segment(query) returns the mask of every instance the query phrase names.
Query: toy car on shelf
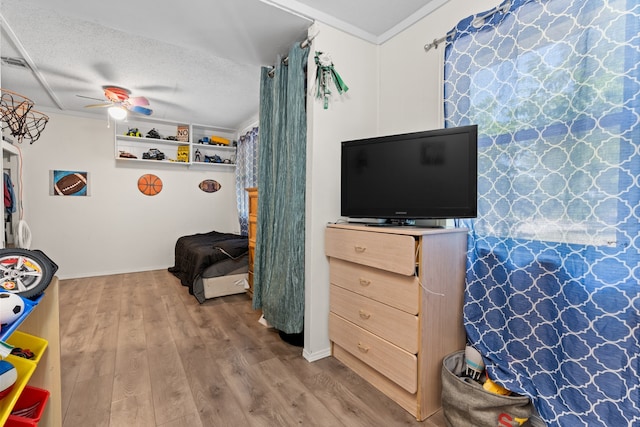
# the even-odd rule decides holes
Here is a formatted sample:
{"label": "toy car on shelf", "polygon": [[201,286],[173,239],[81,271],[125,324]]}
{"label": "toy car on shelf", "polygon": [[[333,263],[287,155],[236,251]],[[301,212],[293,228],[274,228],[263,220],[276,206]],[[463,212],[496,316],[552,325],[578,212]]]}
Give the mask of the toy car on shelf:
{"label": "toy car on shelf", "polygon": [[157,139],[161,139],[161,136],[158,131],[154,128],[150,129],[152,130],[149,130],[146,136],[148,138]]}
{"label": "toy car on shelf", "polygon": [[230,142],[230,140],[226,138],[214,135],[211,135],[209,144],[214,145],[229,146]]}
{"label": "toy car on shelf", "polygon": [[164,160],[166,155],[159,150],[155,148],[151,148],[150,150],[144,153],[143,153],[142,157],[143,159],[152,160]]}
{"label": "toy car on shelf", "polygon": [[138,137],[142,137],[141,131],[140,133],[138,129],[139,128],[130,128],[126,133],[125,135],[128,136]]}
{"label": "toy car on shelf", "polygon": [[134,154],[124,151],[120,151],[119,153],[119,157],[122,158],[128,158],[137,159],[137,155],[136,157]]}

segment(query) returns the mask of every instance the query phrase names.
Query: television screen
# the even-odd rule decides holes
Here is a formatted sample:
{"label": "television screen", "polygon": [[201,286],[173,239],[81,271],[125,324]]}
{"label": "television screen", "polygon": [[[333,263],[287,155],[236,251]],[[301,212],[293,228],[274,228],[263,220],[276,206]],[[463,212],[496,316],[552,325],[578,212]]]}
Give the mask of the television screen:
{"label": "television screen", "polygon": [[342,142],[341,175],[341,215],[346,217],[400,220],[462,218],[476,217],[477,211],[477,125],[466,126],[355,140]]}

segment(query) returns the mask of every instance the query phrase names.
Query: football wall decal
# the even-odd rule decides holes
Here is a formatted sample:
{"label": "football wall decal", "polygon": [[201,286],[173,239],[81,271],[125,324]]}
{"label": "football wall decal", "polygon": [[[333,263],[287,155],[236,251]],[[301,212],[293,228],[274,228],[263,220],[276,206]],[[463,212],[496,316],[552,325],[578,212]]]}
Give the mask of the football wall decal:
{"label": "football wall decal", "polygon": [[86,196],[88,193],[88,176],[87,172],[67,171],[61,171],[55,170],[52,178],[53,186],[53,195],[70,196]]}
{"label": "football wall decal", "polygon": [[204,192],[209,193],[211,193],[219,191],[222,187],[220,183],[212,179],[205,179],[199,184],[199,188]]}

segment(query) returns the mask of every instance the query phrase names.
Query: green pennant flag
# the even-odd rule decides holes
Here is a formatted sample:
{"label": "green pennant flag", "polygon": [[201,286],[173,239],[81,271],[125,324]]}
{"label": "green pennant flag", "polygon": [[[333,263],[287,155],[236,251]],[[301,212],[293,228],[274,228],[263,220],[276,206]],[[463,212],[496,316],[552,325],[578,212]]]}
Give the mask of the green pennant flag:
{"label": "green pennant flag", "polygon": [[334,65],[328,55],[321,52],[316,51],[314,59],[317,66],[316,83],[316,97],[319,99],[323,98],[324,109],[328,109],[330,94],[331,96],[330,83],[332,80],[340,95],[348,91],[348,87],[335,69]]}

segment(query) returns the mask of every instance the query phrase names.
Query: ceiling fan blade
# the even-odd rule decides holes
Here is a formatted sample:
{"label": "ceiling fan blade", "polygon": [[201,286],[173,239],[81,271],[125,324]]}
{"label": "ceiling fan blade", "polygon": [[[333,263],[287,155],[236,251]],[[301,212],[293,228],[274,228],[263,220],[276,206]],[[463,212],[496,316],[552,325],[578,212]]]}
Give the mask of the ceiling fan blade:
{"label": "ceiling fan blade", "polygon": [[129,95],[131,94],[130,90],[129,90],[126,88],[114,85],[103,85],[102,88],[104,90],[110,90],[116,92],[125,93],[123,94]]}
{"label": "ceiling fan blade", "polygon": [[151,115],[153,111],[151,109],[141,106],[135,105],[131,105],[133,106],[128,106],[127,109],[135,113],[146,115]]}
{"label": "ceiling fan blade", "polygon": [[115,104],[111,103],[102,103],[100,104],[95,104],[85,105],[84,108],[98,108],[109,107]]}
{"label": "ceiling fan blade", "polygon": [[[130,92],[128,89],[117,86],[102,86],[106,100],[99,104],[86,105],[85,108],[101,108],[113,106],[118,106],[123,107],[134,113],[145,115],[151,115],[153,111],[149,108],[145,107],[149,105],[148,98],[141,96],[129,97]],[[81,95],[76,96],[100,101],[100,99]]]}
{"label": "ceiling fan blade", "polygon": [[126,100],[126,103],[133,106],[148,106],[149,102],[147,98],[142,96],[137,96],[135,97],[131,97]]}
{"label": "ceiling fan blade", "polygon": [[116,86],[103,86],[104,93],[107,98],[108,99],[113,102],[121,102],[126,100],[129,98],[130,90]]}
{"label": "ceiling fan blade", "polygon": [[82,95],[76,94],[77,97],[88,99],[99,101],[103,101],[104,103],[104,99],[102,98],[91,97]]}

